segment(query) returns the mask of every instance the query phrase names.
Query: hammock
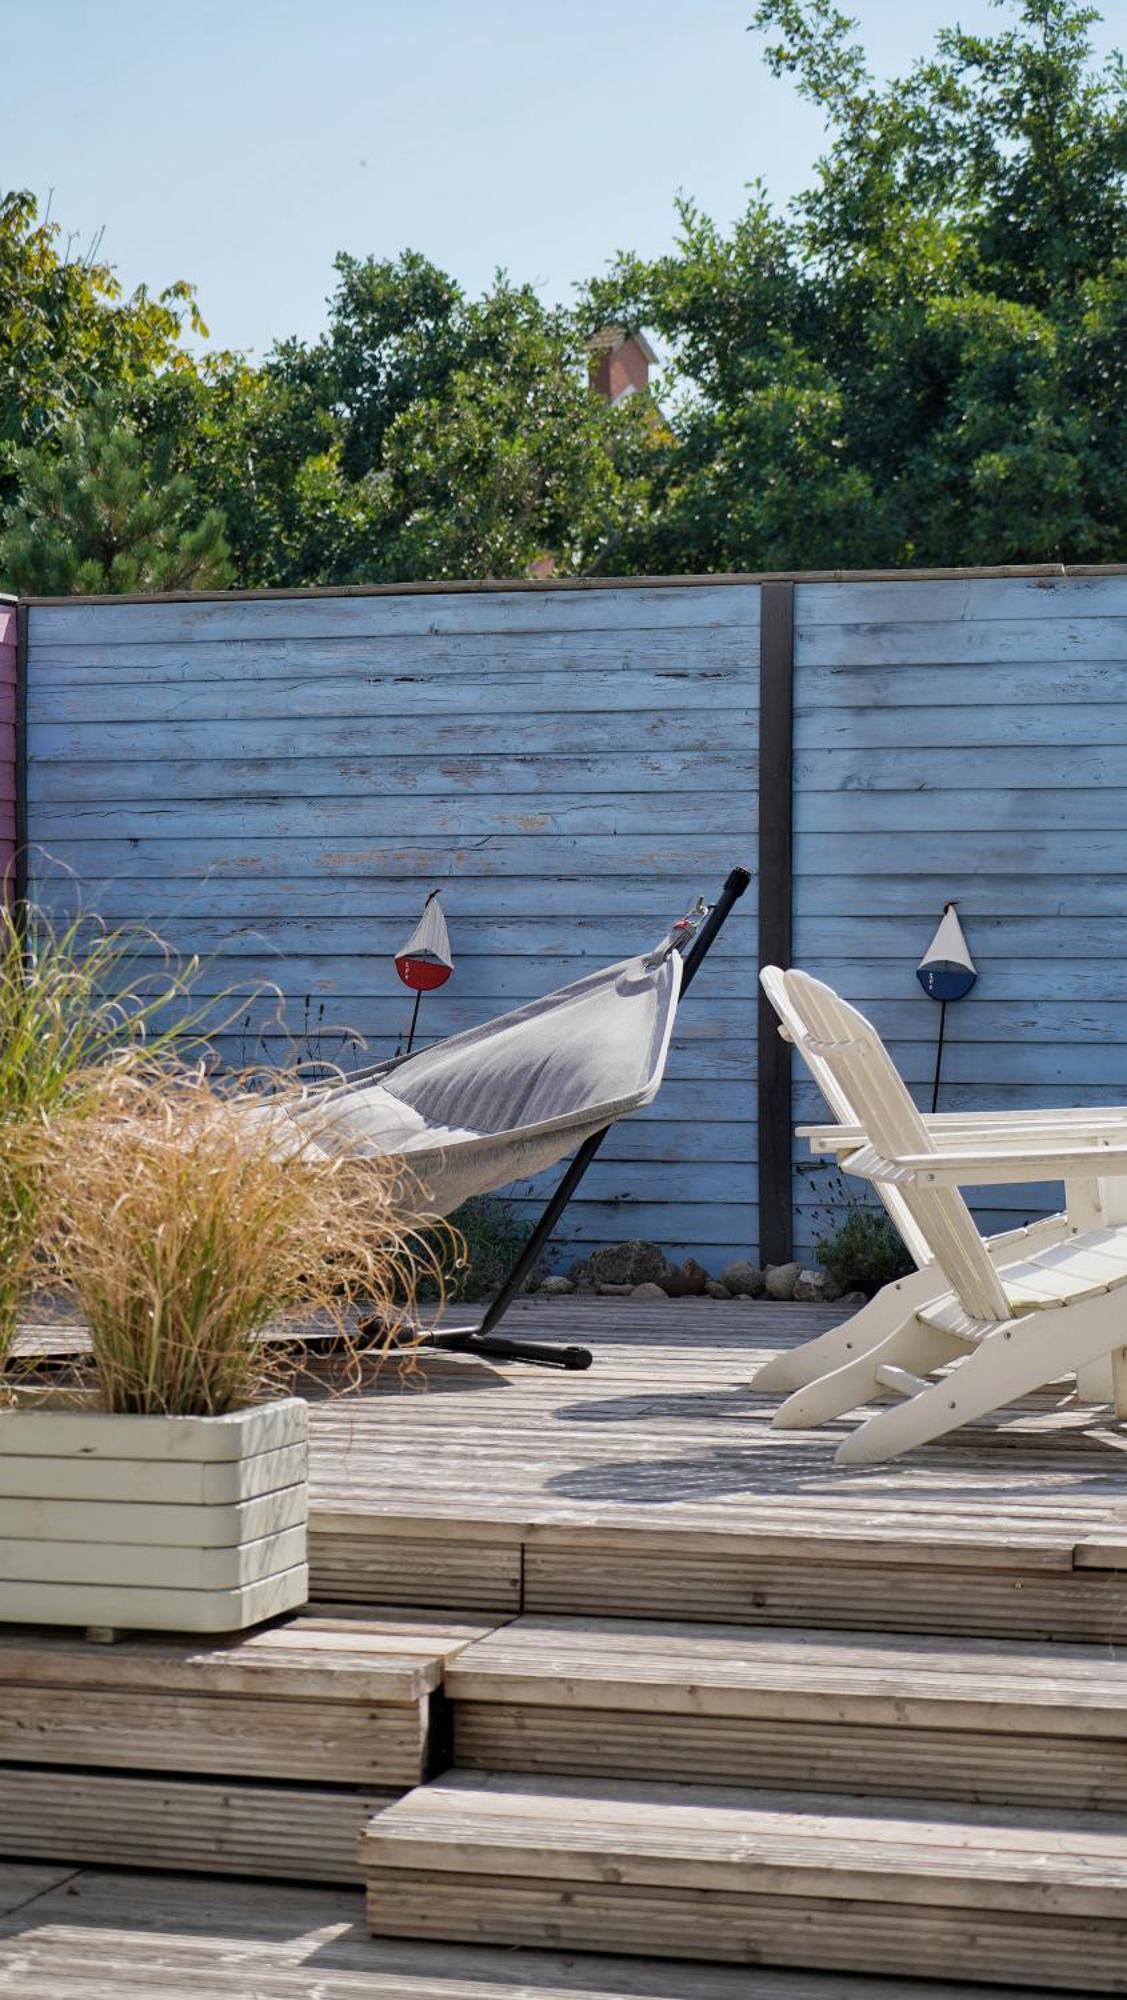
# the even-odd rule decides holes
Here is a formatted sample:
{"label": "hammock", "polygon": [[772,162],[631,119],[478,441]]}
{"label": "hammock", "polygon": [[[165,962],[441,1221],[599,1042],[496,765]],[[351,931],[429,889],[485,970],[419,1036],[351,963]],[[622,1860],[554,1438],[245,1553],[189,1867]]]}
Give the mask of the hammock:
{"label": "hammock", "polygon": [[[431,1344],[568,1367],[586,1367],[592,1357],[585,1351],[486,1338],[541,1255],[551,1231],[610,1126],[655,1099],[663,1077],[678,1001],[750,877],[737,868],[712,908],[701,901],[650,954],[624,960],[498,1018],[401,1059],[373,1067],[329,1086],[310,1086],[298,1108],[284,1111],[326,1150],[405,1160],[431,1213],[446,1216],[470,1196],[487,1193],[542,1171],[570,1154],[576,1156],[481,1326],[430,1335]],[[280,1112],[268,1102],[246,1107],[247,1119],[277,1121]]]}
{"label": "hammock", "polygon": [[402,1156],[419,1186],[428,1212],[446,1216],[470,1196],[486,1193],[540,1172],[574,1151],[586,1138],[652,1101],[662,1081],[681,985],[682,961],[670,940],[653,955],[623,961],[488,1023],[327,1089],[311,1089],[297,1118],[310,1121],[319,1146],[366,1157]]}

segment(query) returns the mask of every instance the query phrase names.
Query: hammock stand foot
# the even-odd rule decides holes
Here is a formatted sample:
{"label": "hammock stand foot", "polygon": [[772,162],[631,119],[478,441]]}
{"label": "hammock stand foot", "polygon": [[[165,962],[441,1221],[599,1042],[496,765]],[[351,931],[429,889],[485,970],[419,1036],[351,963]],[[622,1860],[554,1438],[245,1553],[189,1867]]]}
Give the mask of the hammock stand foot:
{"label": "hammock stand foot", "polygon": [[[448,1329],[421,1337],[409,1333],[391,1345],[417,1344],[432,1349],[481,1355],[494,1360],[520,1361],[574,1371],[588,1368],[593,1361],[590,1351],[576,1346],[560,1347],[544,1343],[510,1340],[496,1336],[493,1331],[539,1262],[541,1256],[573,1194],[609,1132],[609,1126],[585,1139],[546,1205],[528,1241],[476,1329]],[[685,954],[681,983],[682,996],[686,991],[737,900],[744,894],[752,879],[747,871],[738,867],[729,873],[717,902],[709,910]],[[370,1333],[378,1345],[379,1320],[361,1323],[361,1338]]]}
{"label": "hammock stand foot", "polygon": [[524,1341],[483,1333],[480,1328],[449,1329],[428,1333],[408,1328],[400,1331],[388,1340],[382,1321],[375,1319],[362,1323],[359,1330],[361,1348],[380,1348],[387,1352],[402,1348],[475,1355],[498,1361],[517,1361],[574,1371],[585,1370],[592,1365],[593,1356],[589,1350],[576,1345],[563,1347],[539,1342]]}

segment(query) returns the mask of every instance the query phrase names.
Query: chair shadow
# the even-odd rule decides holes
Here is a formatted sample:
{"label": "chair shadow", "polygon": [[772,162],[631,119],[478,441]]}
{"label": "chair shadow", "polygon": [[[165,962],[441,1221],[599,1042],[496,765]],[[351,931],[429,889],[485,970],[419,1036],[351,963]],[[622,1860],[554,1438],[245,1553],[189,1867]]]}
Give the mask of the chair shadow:
{"label": "chair shadow", "polygon": [[[846,1420],[819,1433],[774,1432],[769,1425],[777,1400],[738,1388],[670,1395],[646,1394],[577,1402],[554,1409],[555,1422],[622,1427],[668,1419],[670,1427],[709,1423],[744,1426],[746,1441],[700,1451],[639,1460],[613,1459],[551,1475],[544,1489],[570,1499],[646,1504],[764,1493],[889,1494],[894,1487],[896,1502],[941,1501],[950,1494],[935,1484],[935,1474],[959,1467],[959,1502],[997,1501],[1002,1488],[1011,1500],[1023,1496],[1044,1500],[1045,1458],[1067,1476],[1069,1493],[1123,1488],[1123,1456],[1090,1434],[1065,1429],[1056,1433],[974,1428],[950,1434],[925,1447],[920,1456],[871,1467],[844,1468],[834,1463],[834,1451],[853,1426]],[[975,1477],[975,1472],[997,1468],[997,1481]],[[976,1463],[973,1472],[966,1461],[972,1452]]]}

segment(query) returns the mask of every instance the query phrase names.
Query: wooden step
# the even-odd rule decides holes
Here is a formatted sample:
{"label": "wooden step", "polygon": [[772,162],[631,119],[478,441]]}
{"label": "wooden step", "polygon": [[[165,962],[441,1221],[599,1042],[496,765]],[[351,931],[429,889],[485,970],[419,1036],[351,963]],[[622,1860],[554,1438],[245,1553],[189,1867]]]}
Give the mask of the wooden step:
{"label": "wooden step", "polygon": [[[171,1876],[0,1866],[0,1990],[18,2000],[173,2000],[348,2000],[983,2000],[989,1990],[977,1985],[896,1980],[891,1986],[854,1975],[756,1969],[753,1981],[743,1968],[637,1958],[566,1956],[555,1951],[371,1940],[363,1920],[363,1901],[357,1890]],[[1044,2000],[1044,1990],[1025,1989],[1006,2000]]]}
{"label": "wooden step", "polygon": [[1100,1648],[855,1633],[600,1619],[520,1617],[461,1651],[447,1663],[446,1686],[454,1705],[455,1762],[484,1770],[716,1782],[989,1803],[1127,1811],[1127,1660]]}
{"label": "wooden step", "polygon": [[351,1617],[320,1611],[216,1645],[132,1634],[111,1646],[98,1646],[67,1632],[0,1627],[0,1759],[86,1768],[101,1767],[406,1789],[427,1774],[433,1703],[448,1655],[489,1628],[415,1614]]}
{"label": "wooden step", "polygon": [[1101,1816],[874,1801],[701,1786],[454,1773],[414,1791],[371,1822],[360,1845],[374,1935],[526,1945],[834,1971],[1032,1984],[1059,1991],[1127,1992],[1127,1829]]}
{"label": "wooden step", "polygon": [[489,1627],[414,1611],[378,1615],[330,1605],[222,1644],[135,1634],[106,1647],[56,1629],[0,1628],[0,1853],[16,1857],[355,1882],[357,1836],[370,1814],[449,1760],[441,1684],[446,1659]]}

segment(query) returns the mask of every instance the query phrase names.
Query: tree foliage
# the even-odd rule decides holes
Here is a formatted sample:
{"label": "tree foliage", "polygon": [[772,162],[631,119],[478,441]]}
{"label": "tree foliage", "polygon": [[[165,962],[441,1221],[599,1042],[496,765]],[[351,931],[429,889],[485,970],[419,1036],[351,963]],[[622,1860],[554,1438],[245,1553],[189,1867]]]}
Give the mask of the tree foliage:
{"label": "tree foliage", "polygon": [[883,89],[873,81],[849,20],[827,0],[762,0],[753,25],[774,35],[766,59],[825,114],[830,140],[809,189],[780,217],[757,187],[746,213],[727,235],[686,202],[676,251],[649,263],[628,256],[588,294],[590,321],[614,315],[654,327],[672,346],[683,390],[645,529],[630,552],[638,566],[721,568],[1115,559],[1124,553],[1126,451],[1123,330],[1127,303],[1127,85],[1119,56],[1095,71],[1089,44],[1095,12],[1073,0],[1017,0],[1015,24],[993,37],[943,30],[933,55]]}
{"label": "tree foliage", "polygon": [[[257,367],[237,354],[189,355],[182,335],[200,324],[190,286],[124,297],[104,263],[71,256],[26,195],[0,201],[0,506],[10,509],[1,583],[36,569],[80,588],[95,569],[113,589],[191,564],[198,529],[198,577],[223,574],[217,513],[238,585],[293,585],[517,574],[547,562],[562,574],[1123,559],[1127,519],[1127,77],[1118,55],[1097,65],[1090,49],[1094,11],[1080,0],[1006,0],[996,34],[947,29],[903,79],[877,83],[849,18],[829,0],[760,0],[754,20],[770,67],[823,113],[827,140],[806,192],[780,213],[759,183],[729,230],[683,201],[675,248],[654,260],[624,254],[565,311],[500,274],[478,299],[414,251],[393,260],[340,256],[323,336],[280,341]],[[653,332],[670,358],[659,393],[608,406],[588,386],[587,339],[608,321]],[[82,459],[88,406],[109,395],[124,418],[114,457],[104,439],[97,466]],[[145,468],[150,506],[167,480],[161,541],[140,495]],[[117,541],[107,561],[94,529],[112,517]]]}
{"label": "tree foliage", "polygon": [[14,590],[33,595],[159,591],[226,586],[231,575],[220,512],[200,509],[191,479],[146,456],[136,431],[104,397],[65,427],[50,455],[30,446],[16,452],[12,465],[19,492],[0,539],[0,572]]}

